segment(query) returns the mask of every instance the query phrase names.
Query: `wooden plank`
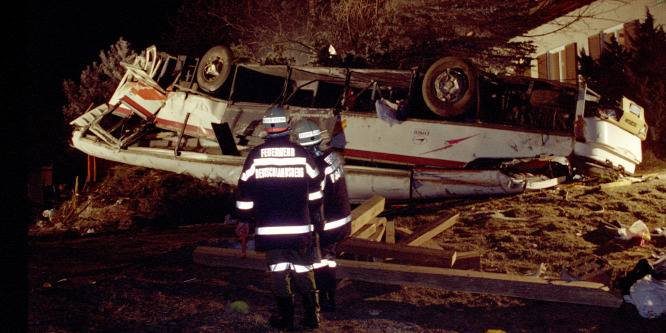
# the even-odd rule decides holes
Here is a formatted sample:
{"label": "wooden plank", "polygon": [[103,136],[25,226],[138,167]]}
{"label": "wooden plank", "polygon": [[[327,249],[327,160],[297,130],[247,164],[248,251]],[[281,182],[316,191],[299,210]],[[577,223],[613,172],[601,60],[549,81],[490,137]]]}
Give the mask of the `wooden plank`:
{"label": "wooden plank", "polygon": [[364,225],[351,235],[349,236],[353,238],[367,239],[374,233],[375,233],[377,229],[377,225],[373,223],[369,223]]}
{"label": "wooden plank", "polygon": [[349,237],[352,237],[366,239],[371,239],[373,234],[377,232],[380,228],[384,226],[387,220],[385,217],[373,217],[365,224]]}
{"label": "wooden plank", "polygon": [[386,224],[386,228],[385,233],[386,237],[385,238],[385,242],[391,244],[395,243],[395,222],[393,221],[387,221]]}
{"label": "wooden plank", "polygon": [[620,295],[610,292],[608,287],[603,284],[584,281],[576,281],[546,280],[533,277],[432,267],[389,264],[385,263],[364,262],[336,259],[338,269],[336,271],[337,277],[352,280],[395,285],[407,285],[444,290],[515,297],[530,299],[618,308],[624,302]]}
{"label": "wooden plank", "polygon": [[609,188],[624,186],[631,185],[633,182],[630,180],[619,180],[621,181],[617,181],[609,183],[605,183],[600,185],[600,188],[604,189]]}
{"label": "wooden plank", "polygon": [[351,213],[351,226],[352,228],[351,233],[354,233],[364,225],[383,211],[385,206],[385,198],[378,196],[373,196],[362,204],[354,209]]}
{"label": "wooden plank", "polygon": [[450,268],[469,269],[475,269],[480,267],[480,255],[476,252],[465,252],[457,253],[454,251],[449,251],[396,244],[391,244],[350,237],[338,242],[335,249],[340,252],[349,253],[360,255],[366,255],[378,258],[391,258],[403,264]]}
{"label": "wooden plank", "polygon": [[368,239],[372,241],[378,242],[382,239],[386,228],[385,224],[382,224],[378,225],[376,232],[371,235]]}
{"label": "wooden plank", "polygon": [[423,244],[427,241],[431,239],[443,231],[449,228],[453,225],[458,221],[459,214],[451,214],[444,219],[444,222],[436,221],[431,222],[420,228],[413,233],[408,237],[404,239],[399,242],[401,244],[405,244],[415,246],[419,246]]}
{"label": "wooden plank", "polygon": [[242,255],[242,250],[203,246],[198,246],[193,252],[193,261],[198,264],[214,267],[233,267],[257,270],[267,270],[267,266],[265,254],[264,252],[246,251],[244,258]]}
{"label": "wooden plank", "polygon": [[[443,250],[443,248],[433,240],[429,240],[420,245],[420,246],[428,248],[435,249]],[[414,232],[413,231],[407,228],[401,227],[396,227],[396,231],[402,234],[410,235]],[[408,237],[407,235],[405,238]]]}
{"label": "wooden plank", "polygon": [[[337,267],[337,278],[376,283],[398,285],[408,285],[434,289],[506,296],[530,299],[619,308],[623,301],[620,295],[609,292],[609,288],[603,284],[584,281],[545,280],[532,277],[464,270],[370,262],[362,262],[340,259],[336,259]],[[244,258],[241,250],[199,246],[193,252],[194,263],[215,267],[231,267],[258,270],[267,270],[265,254],[260,252],[247,251]],[[408,247],[415,249],[419,247]]]}

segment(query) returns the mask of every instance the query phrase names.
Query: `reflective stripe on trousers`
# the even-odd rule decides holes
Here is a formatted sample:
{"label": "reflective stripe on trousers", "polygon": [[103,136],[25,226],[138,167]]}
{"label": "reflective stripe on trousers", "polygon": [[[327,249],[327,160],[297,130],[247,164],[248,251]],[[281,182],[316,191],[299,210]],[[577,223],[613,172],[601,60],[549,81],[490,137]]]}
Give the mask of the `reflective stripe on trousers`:
{"label": "reflective stripe on trousers", "polygon": [[270,273],[271,272],[278,272],[288,270],[292,270],[296,272],[297,273],[303,273],[308,272],[314,270],[313,265],[296,265],[291,263],[285,262],[281,263],[275,264],[269,266]]}
{"label": "reflective stripe on trousers", "polygon": [[330,259],[323,259],[318,263],[313,264],[313,268],[316,269],[324,267],[336,268],[336,263],[334,260]]}
{"label": "reflective stripe on trousers", "polygon": [[254,202],[252,201],[237,201],[236,203],[236,207],[241,210],[248,210],[253,208],[254,204]]}
{"label": "reflective stripe on trousers", "polygon": [[255,229],[256,235],[278,235],[299,234],[308,233],[314,231],[314,227],[311,223],[310,225],[300,226],[290,226],[268,227],[260,227]]}

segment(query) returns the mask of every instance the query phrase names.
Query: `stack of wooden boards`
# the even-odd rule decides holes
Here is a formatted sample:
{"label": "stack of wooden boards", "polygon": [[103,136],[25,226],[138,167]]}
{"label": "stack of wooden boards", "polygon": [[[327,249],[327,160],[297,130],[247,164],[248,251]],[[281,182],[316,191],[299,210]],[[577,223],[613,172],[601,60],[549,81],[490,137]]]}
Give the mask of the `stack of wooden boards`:
{"label": "stack of wooden boards", "polygon": [[[458,219],[458,214],[453,214],[445,217],[441,220],[424,225],[414,232],[396,227],[392,221],[377,216],[384,211],[385,199],[375,195],[352,211],[352,235],[338,244],[336,250],[340,253],[352,254],[354,258],[372,258],[372,260],[364,260],[336,259],[337,267],[337,278],[395,285],[406,285],[452,291],[509,296],[530,299],[611,307],[619,307],[623,301],[621,295],[611,292],[605,284],[585,281],[548,280],[534,277],[475,271],[480,268],[480,254],[476,252],[460,252],[443,250],[432,238],[456,223]],[[193,253],[194,263],[215,267],[231,267],[247,269],[267,270],[265,253],[248,251],[244,254],[239,250],[205,246],[198,246]],[[396,232],[401,232],[408,235],[396,242]]]}

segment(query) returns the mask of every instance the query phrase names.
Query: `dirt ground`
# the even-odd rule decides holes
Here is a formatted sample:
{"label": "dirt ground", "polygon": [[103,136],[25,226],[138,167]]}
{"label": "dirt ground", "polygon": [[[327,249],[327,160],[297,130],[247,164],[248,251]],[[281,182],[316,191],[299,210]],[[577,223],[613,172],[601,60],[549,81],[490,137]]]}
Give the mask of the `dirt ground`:
{"label": "dirt ground", "polygon": [[[266,320],[275,308],[267,272],[195,265],[191,254],[198,245],[219,244],[222,240],[235,238],[234,226],[221,223],[207,223],[160,230],[122,230],[95,232],[94,226],[78,226],[77,232],[55,232],[54,227],[32,226],[29,239],[29,331],[34,332],[260,332],[271,331]],[[445,250],[478,251],[481,255],[481,271],[521,275],[534,274],[543,263],[543,278],[559,279],[564,268],[578,258],[595,254],[607,259],[614,268],[613,281],[623,272],[631,270],[641,258],[652,262],[666,251],[666,237],[656,235],[666,227],[666,173],[662,171],[633,184],[604,188],[592,182],[573,184],[506,197],[448,201],[410,206],[387,205],[388,218],[398,226],[413,229],[454,212],[460,213],[459,223],[434,238]],[[517,298],[340,280],[337,292],[337,312],[322,314],[321,327],[314,332],[492,332],[496,330],[511,332],[664,332],[666,319],[645,319],[640,316],[632,304],[624,304],[619,308],[611,308],[523,299]],[[600,223],[617,223],[627,228],[640,219],[654,235],[642,245],[639,240],[620,240],[599,228]],[[229,305],[237,300],[249,304],[247,313],[235,310]],[[297,298],[297,322],[301,315],[300,302]]]}

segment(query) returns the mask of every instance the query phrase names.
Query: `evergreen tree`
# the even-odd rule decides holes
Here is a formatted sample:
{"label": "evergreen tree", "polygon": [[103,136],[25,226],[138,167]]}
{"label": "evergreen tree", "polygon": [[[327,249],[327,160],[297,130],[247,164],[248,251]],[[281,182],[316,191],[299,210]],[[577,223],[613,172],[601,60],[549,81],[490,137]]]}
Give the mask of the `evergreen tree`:
{"label": "evergreen tree", "polygon": [[121,62],[132,63],[136,57],[136,53],[131,49],[130,44],[121,37],[118,42],[110,47],[110,50],[100,52],[100,63],[94,62],[84,70],[81,74],[78,82],[68,79],[63,82],[63,87],[68,103],[63,109],[66,120],[72,120],[86,112],[90,106],[95,106],[106,103],[112,95],[126,70],[120,65]]}
{"label": "evergreen tree", "polygon": [[627,90],[626,83],[628,79],[626,68],[627,63],[630,58],[630,53],[621,46],[617,41],[613,36],[610,41],[605,44],[604,50],[596,62],[589,56],[585,54],[583,50],[579,59],[581,66],[580,72],[585,79],[585,81],[592,89],[601,94],[603,102],[607,103],[615,101],[619,101],[630,92]]}
{"label": "evergreen tree", "polygon": [[651,128],[649,135],[650,139],[660,142],[663,147],[666,140],[666,35],[662,25],[655,27],[653,17],[647,10],[646,20],[637,27],[635,35],[629,35],[631,50],[631,58],[628,62],[628,71],[629,81],[634,89],[633,98],[646,109],[646,117],[648,124]]}
{"label": "evergreen tree", "polygon": [[628,47],[621,47],[614,38],[607,44],[599,58],[596,62],[583,50],[579,57],[580,71],[586,84],[610,101],[620,101],[623,95],[633,100],[645,108],[646,120],[649,126],[648,139],[658,143],[666,140],[666,53],[666,36],[662,26],[655,26],[653,17],[648,10],[645,21],[637,23],[637,28],[628,32]]}
{"label": "evergreen tree", "polygon": [[666,76],[666,35],[662,26],[654,27],[654,19],[649,10],[646,15],[646,19],[643,23],[639,24],[634,34],[628,34],[628,36],[631,54],[631,58],[628,62],[629,69],[638,77],[642,78],[646,86],[655,81],[663,81]]}

